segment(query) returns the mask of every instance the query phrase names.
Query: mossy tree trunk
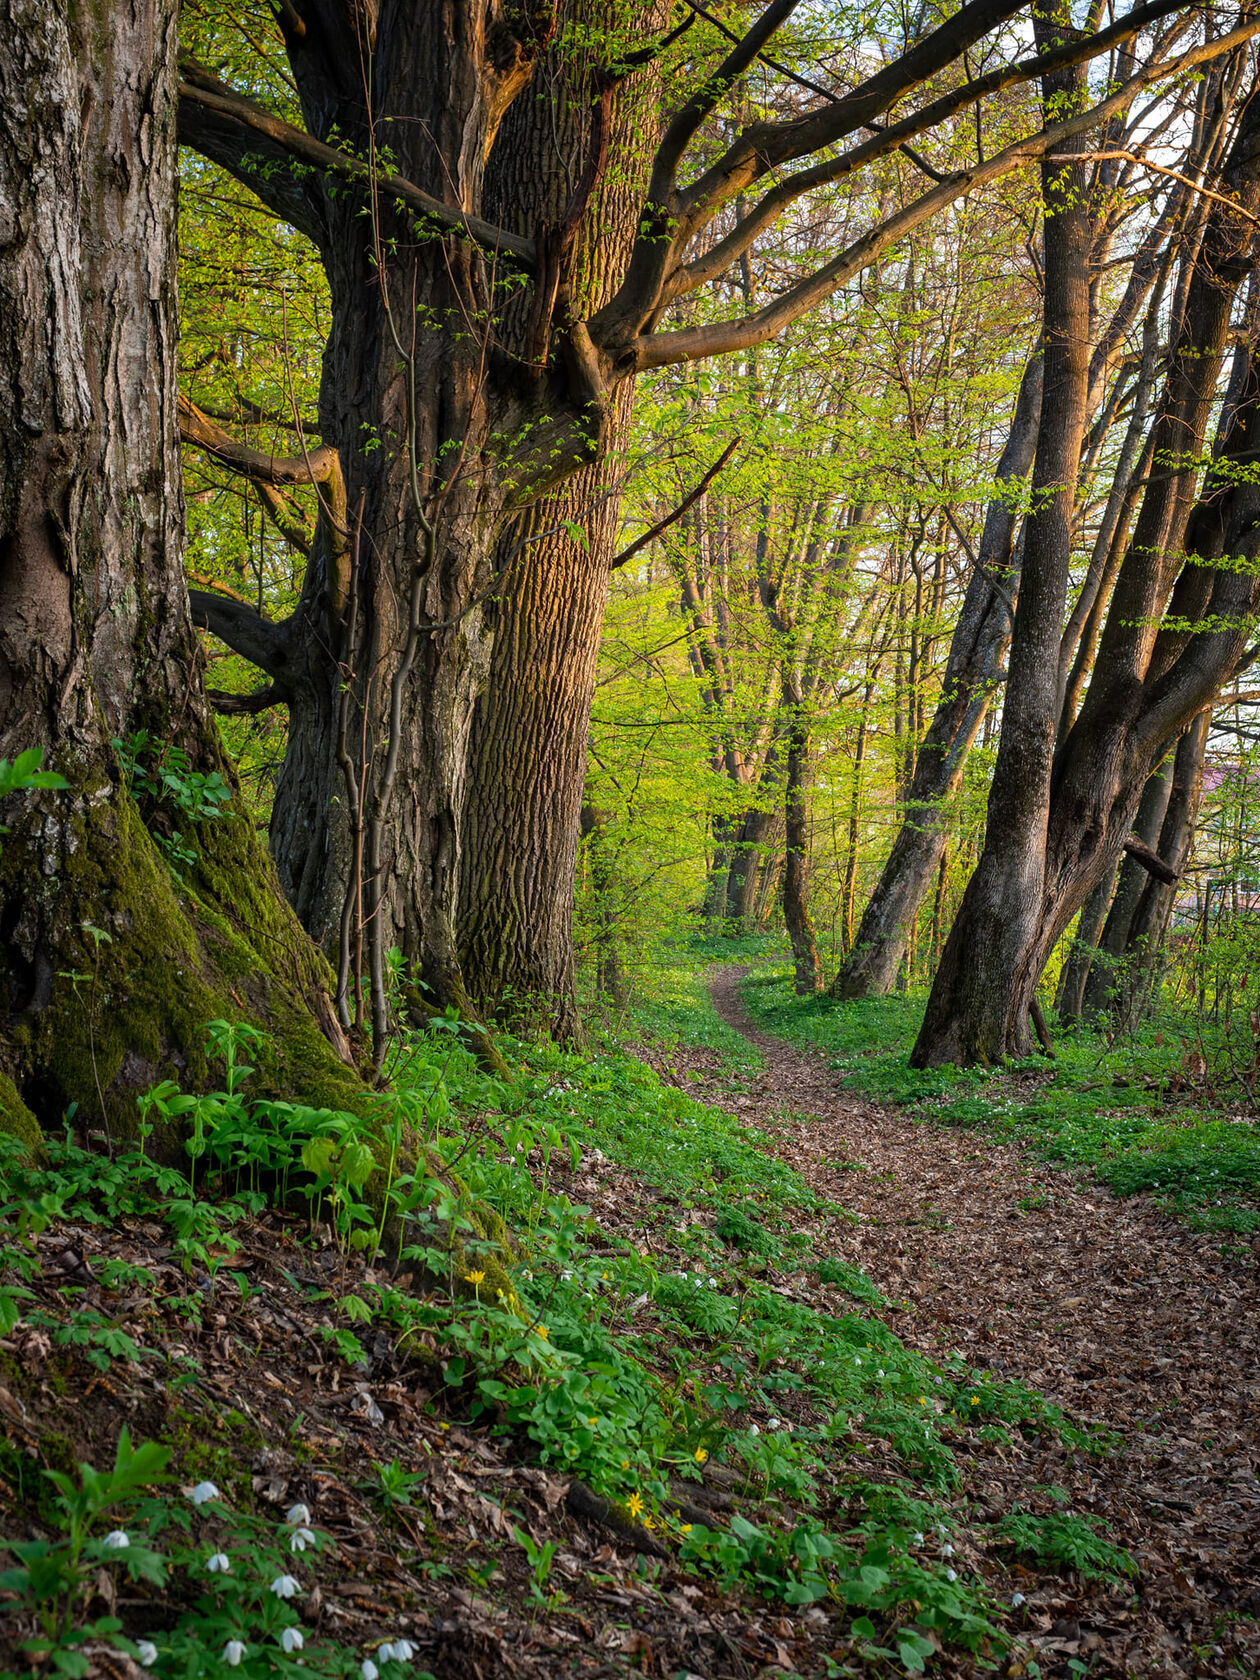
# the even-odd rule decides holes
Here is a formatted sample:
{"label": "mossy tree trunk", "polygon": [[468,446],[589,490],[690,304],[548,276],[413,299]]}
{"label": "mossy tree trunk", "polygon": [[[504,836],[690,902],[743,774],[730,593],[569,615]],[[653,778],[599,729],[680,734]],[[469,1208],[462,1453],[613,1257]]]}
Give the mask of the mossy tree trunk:
{"label": "mossy tree trunk", "polygon": [[61,0],[0,0],[0,420],[0,754],[38,747],[69,788],[21,793],[6,802],[0,854],[0,1096],[4,1128],[32,1140],[75,1102],[84,1121],[115,1133],[135,1125],[134,1094],[164,1075],[196,1087],[207,1079],[203,1024],[214,1017],[246,1018],[269,1030],[275,1045],[260,1070],[269,1083],[319,1105],[356,1106],[365,1095],[330,1007],[324,964],[281,899],[273,870],[238,808],[183,835],[195,858],[176,876],[125,786],[111,741],[139,730],[183,750],[193,771],[225,770],[202,687],[201,659],[184,589],[175,371],[175,0],[140,0],[125,12]]}

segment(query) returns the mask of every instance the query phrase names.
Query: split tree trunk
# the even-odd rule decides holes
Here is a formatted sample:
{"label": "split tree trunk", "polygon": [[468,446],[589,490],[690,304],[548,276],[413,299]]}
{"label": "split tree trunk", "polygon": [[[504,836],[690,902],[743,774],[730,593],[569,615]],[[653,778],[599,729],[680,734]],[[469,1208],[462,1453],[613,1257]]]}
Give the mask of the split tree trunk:
{"label": "split tree trunk", "polygon": [[[1048,672],[1048,640],[1017,619],[1007,706],[984,853],[951,934],[912,1060],[918,1066],[991,1060],[1027,1051],[1029,1014],[1036,985],[1054,946],[1100,879],[1114,867],[1153,768],[1239,665],[1260,590],[1251,560],[1260,544],[1260,493],[1237,468],[1252,458],[1260,425],[1260,356],[1240,344],[1231,388],[1240,394],[1220,450],[1223,467],[1209,466],[1195,505],[1196,467],[1218,388],[1234,297],[1255,260],[1255,210],[1260,204],[1260,100],[1252,90],[1193,264],[1152,445],[1153,462],[1131,544],[1119,573],[1088,692],[1053,766],[1029,755],[1029,743],[1006,727],[1016,696],[1015,669],[1031,666],[1032,720],[1052,729],[1058,718],[1040,691]],[[1013,785],[1022,822],[1011,823],[1005,791]]]}
{"label": "split tree trunk", "polygon": [[21,795],[7,803],[0,873],[0,1124],[35,1142],[37,1122],[58,1122],[70,1103],[112,1135],[135,1129],[135,1094],[162,1076],[195,1085],[207,1080],[203,1025],[213,1017],[248,1017],[275,1035],[260,1072],[271,1084],[322,1106],[355,1106],[363,1088],[320,1029],[346,1051],[332,1015],[325,968],[280,897],[273,871],[240,807],[183,835],[197,859],[175,878],[122,781],[111,739],[146,729],[157,743],[181,746],[195,770],[224,769],[202,687],[200,654],[184,591],[176,397],[174,0],[144,0],[124,13],[56,0],[2,0],[0,15],[0,216],[8,230],[0,252],[0,753],[40,747],[69,790]]}
{"label": "split tree trunk", "polygon": [[[832,996],[845,1000],[888,993],[894,985],[915,917],[944,855],[949,805],[961,785],[970,751],[996,690],[1011,635],[1012,603],[1019,590],[1019,564],[1014,554],[1016,513],[1008,496],[995,498],[988,508],[977,559],[951,643],[940,702],[918,754],[904,818],[881,876],[868,902],[849,955],[829,989]],[[1042,357],[1039,350],[1030,360],[1021,380],[1013,422],[997,468],[997,480],[1009,486],[1024,478],[1033,462],[1042,395]]]}
{"label": "split tree trunk", "polygon": [[[391,167],[434,200],[487,214],[501,227],[535,240],[543,267],[530,288],[507,287],[469,240],[419,227],[383,198],[365,216],[361,195],[320,177],[309,183],[304,221],[328,272],[333,315],[320,392],[321,434],[342,459],[356,567],[344,583],[315,555],[298,612],[270,647],[253,624],[246,647],[239,613],[199,595],[204,623],[287,687],[291,724],[271,834],[281,875],[310,933],[331,952],[361,928],[380,1032],[385,953],[396,947],[428,1006],[481,1013],[530,1002],[560,1033],[574,1033],[571,908],[589,712],[618,506],[619,449],[632,393],[623,379],[609,400],[594,400],[564,332],[605,300],[623,271],[637,228],[633,161],[653,140],[644,113],[650,70],[615,86],[598,82],[567,43],[535,70],[550,25],[545,15],[504,15],[491,30],[477,9],[395,8],[372,52],[372,109],[364,110],[354,36],[313,1],[287,47],[310,132],[369,157],[388,146]],[[189,111],[187,139],[239,174],[247,174],[239,140]],[[337,41],[348,58],[345,81],[329,50]],[[601,179],[604,150],[621,166]],[[261,182],[255,188],[278,209],[276,190]]]}

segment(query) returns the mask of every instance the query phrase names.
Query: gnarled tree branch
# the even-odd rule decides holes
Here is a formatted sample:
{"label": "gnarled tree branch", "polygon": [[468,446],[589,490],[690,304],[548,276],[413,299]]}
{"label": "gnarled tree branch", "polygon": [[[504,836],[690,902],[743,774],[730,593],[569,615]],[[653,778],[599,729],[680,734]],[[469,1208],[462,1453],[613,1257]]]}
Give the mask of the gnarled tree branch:
{"label": "gnarled tree branch", "polygon": [[[427,194],[403,177],[371,167],[367,162],[329,146],[229,88],[192,61],[183,60],[179,85],[182,139],[185,111],[199,111],[230,125],[249,143],[239,148],[239,158],[260,149],[258,142],[266,142],[273,153],[332,175],[370,185],[382,202],[393,202],[447,232],[461,234],[486,249],[511,260],[517,266],[531,271],[536,261],[535,241],[506,231]],[[266,195],[231,162],[215,156],[270,204]],[[190,116],[187,143],[213,157],[199,142],[197,126]],[[319,243],[318,233],[310,234]]]}

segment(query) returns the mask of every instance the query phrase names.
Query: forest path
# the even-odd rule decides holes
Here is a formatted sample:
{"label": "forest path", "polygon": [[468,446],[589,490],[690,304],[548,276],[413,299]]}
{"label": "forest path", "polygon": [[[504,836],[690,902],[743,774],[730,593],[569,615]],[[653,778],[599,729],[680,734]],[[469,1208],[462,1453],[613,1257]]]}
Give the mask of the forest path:
{"label": "forest path", "polygon": [[936,1357],[955,1349],[972,1365],[1037,1389],[1071,1413],[1123,1433],[1124,1450],[1088,1464],[1067,1464],[1061,1448],[984,1468],[1012,1500],[1051,1483],[1069,1488],[1074,1510],[1095,1513],[1141,1564],[1141,1609],[1129,1616],[1120,1593],[1081,1599],[1030,1590],[1025,1632],[1041,1633],[1053,1673],[1075,1652],[1094,1674],[1260,1675],[1260,1435],[1260,1284],[1253,1258],[1226,1259],[1220,1238],[1189,1230],[1144,1197],[1116,1202],[1105,1188],[1035,1161],[1019,1146],[970,1131],[939,1128],[844,1091],[824,1057],[761,1033],[745,1009],[737,986],[745,970],[727,966],[710,976],[716,1011],[766,1057],[758,1090],[738,1101],[778,1138],[782,1154],[814,1187],[858,1216],[840,1251],[904,1308],[887,1316],[901,1339]]}

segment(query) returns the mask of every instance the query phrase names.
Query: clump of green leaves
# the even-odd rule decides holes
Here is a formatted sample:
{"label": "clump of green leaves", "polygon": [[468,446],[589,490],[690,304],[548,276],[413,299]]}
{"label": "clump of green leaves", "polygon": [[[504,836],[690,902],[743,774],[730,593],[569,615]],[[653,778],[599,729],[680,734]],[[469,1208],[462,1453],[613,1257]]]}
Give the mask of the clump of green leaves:
{"label": "clump of green leaves", "polygon": [[1054,1570],[1072,1569],[1085,1581],[1118,1581],[1138,1574],[1138,1568],[1132,1557],[1098,1532],[1098,1519],[1058,1512],[1039,1515],[1017,1508],[992,1526],[993,1537],[1043,1567]]}
{"label": "clump of green leaves", "polygon": [[113,742],[128,790],[135,799],[154,838],[173,868],[192,866],[197,859],[186,838],[186,829],[224,816],[232,791],[218,769],[205,772],[193,770],[187,753],[177,745],[159,741],[143,729]]}

